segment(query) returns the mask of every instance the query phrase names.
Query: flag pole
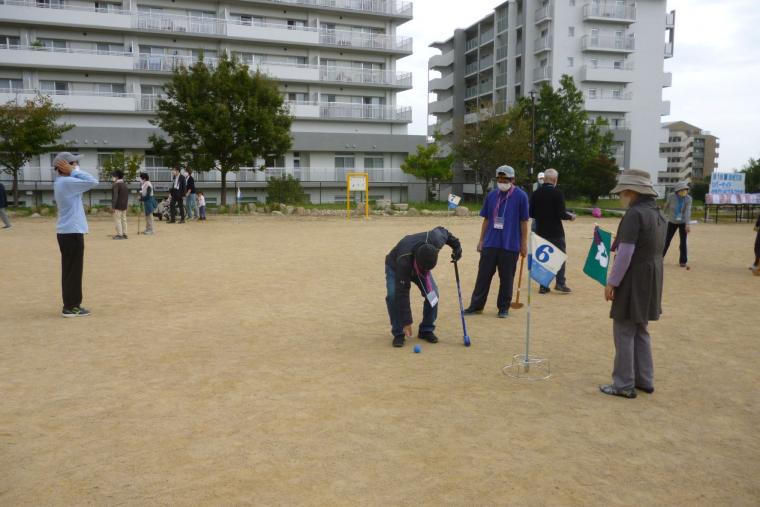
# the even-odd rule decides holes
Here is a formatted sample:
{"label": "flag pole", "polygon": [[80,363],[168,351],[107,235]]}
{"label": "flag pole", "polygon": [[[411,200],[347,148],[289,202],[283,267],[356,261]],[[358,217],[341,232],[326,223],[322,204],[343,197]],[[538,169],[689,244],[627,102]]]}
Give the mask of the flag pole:
{"label": "flag pole", "polygon": [[528,273],[527,310],[526,329],[526,341],[525,348],[524,367],[526,371],[529,369],[530,333],[531,316],[532,296],[532,277],[533,261],[532,257],[533,247],[533,232],[529,230]]}

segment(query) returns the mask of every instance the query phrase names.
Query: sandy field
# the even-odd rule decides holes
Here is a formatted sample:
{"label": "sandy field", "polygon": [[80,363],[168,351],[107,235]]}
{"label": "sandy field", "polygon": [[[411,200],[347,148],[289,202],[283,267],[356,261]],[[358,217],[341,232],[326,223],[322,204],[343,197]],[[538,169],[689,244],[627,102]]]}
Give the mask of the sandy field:
{"label": "sandy field", "polygon": [[[0,234],[0,505],[516,505],[757,506],[760,502],[760,306],[760,278],[749,274],[754,236],[750,224],[693,225],[689,271],[677,267],[677,242],[667,258],[663,319],[652,325],[657,392],[630,400],[600,395],[597,385],[609,382],[614,350],[603,289],[580,272],[591,240],[593,220],[582,218],[568,226],[570,295],[534,295],[532,334],[536,353],[551,360],[552,379],[533,383],[509,379],[500,369],[523,349],[526,310],[513,310],[509,320],[496,319],[495,284],[485,314],[467,319],[473,347],[464,348],[452,265],[441,262],[434,272],[441,294],[436,346],[414,339],[401,349],[393,349],[384,301],[384,256],[403,235],[444,225],[461,238],[466,251],[460,266],[466,306],[476,277],[479,218],[379,218],[356,220],[259,216],[176,225],[157,223],[157,235],[113,242],[111,221],[94,218],[86,243],[84,304],[94,315],[78,319],[60,318],[60,264],[53,219],[16,219],[14,229]],[[413,311],[419,321],[423,299],[415,295]],[[618,220],[606,219],[600,223],[613,230]]]}

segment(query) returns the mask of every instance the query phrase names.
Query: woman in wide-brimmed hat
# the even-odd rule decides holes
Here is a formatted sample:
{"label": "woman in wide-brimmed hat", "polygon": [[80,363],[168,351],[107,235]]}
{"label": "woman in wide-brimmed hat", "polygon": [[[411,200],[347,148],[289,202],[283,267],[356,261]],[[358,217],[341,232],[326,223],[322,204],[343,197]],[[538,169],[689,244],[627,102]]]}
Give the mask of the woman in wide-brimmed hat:
{"label": "woman in wide-brimmed hat", "polygon": [[688,194],[689,188],[689,184],[685,181],[681,181],[675,185],[673,193],[669,195],[663,210],[666,215],[668,220],[666,242],[662,257],[665,257],[677,229],[679,233],[680,248],[679,263],[680,267],[686,267],[688,262],[687,247],[687,236],[690,231],[689,223],[691,219],[692,199]]}
{"label": "woman in wide-brimmed hat", "polygon": [[666,221],[655,200],[657,193],[652,186],[649,173],[641,170],[632,169],[624,171],[619,177],[618,183],[611,193],[618,194],[627,210],[619,225],[616,238],[612,248],[617,254],[605,291],[605,299],[612,302],[610,315],[613,320],[613,332],[616,351],[611,384],[599,386],[604,394],[635,398],[637,389],[650,393],[654,392],[653,367],[650,337],[647,330],[648,322],[659,319],[661,312],[661,300],[663,281],[663,269],[662,256],[666,232]]}

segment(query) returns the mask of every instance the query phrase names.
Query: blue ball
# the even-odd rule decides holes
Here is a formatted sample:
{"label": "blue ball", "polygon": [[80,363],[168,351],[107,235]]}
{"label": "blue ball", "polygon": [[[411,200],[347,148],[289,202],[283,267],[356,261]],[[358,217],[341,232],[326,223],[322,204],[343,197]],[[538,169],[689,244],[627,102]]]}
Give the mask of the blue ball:
{"label": "blue ball", "polygon": [[413,351],[414,349],[414,353],[420,353],[422,349],[421,349],[420,345],[415,345]]}

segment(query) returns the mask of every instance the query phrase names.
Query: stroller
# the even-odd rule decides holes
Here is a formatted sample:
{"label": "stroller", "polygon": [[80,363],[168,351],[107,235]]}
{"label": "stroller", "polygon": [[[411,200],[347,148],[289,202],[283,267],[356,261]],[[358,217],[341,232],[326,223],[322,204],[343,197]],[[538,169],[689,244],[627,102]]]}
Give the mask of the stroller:
{"label": "stroller", "polygon": [[163,219],[170,220],[171,197],[168,196],[159,203],[152,215],[160,220],[158,221],[162,221]]}

